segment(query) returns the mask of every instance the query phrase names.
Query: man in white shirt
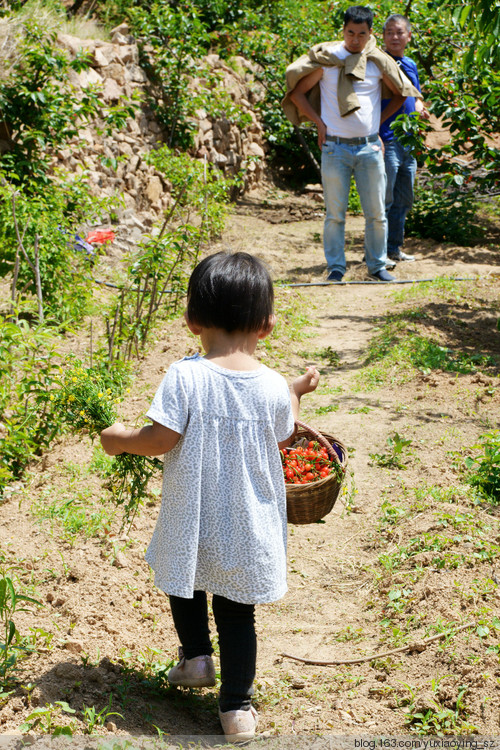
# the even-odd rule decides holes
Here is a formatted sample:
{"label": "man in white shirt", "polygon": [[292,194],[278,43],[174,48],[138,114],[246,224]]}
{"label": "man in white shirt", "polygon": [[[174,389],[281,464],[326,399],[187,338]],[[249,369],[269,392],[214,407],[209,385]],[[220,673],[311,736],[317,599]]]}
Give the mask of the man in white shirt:
{"label": "man in white shirt", "polygon": [[[351,176],[354,176],[365,219],[365,258],[370,277],[379,281],[387,282],[396,280],[386,269],[387,257],[386,251],[387,225],[385,210],[386,179],[382,146],[378,133],[380,124],[403,104],[405,97],[400,94],[392,79],[383,71],[383,66],[372,61],[369,55],[361,55],[367,46],[380,57],[384,54],[377,50],[371,37],[373,14],[369,8],[362,6],[350,6],[344,14],[343,41],[331,45],[326,51],[336,59],[335,64],[321,65],[300,79],[288,97],[301,113],[316,124],[318,132],[318,143],[322,152],[321,170],[326,212],[324,227],[324,250],[330,281],[342,281],[346,268],[344,244],[345,240],[345,216],[347,210]],[[341,98],[342,77],[353,79],[346,75],[348,63],[359,58],[365,67],[363,78],[354,77],[352,88],[357,99],[355,108],[344,107]],[[306,94],[318,84],[320,88],[321,114],[312,106]],[[382,82],[387,86],[393,96],[381,114]],[[358,56],[348,61],[350,55]]]}

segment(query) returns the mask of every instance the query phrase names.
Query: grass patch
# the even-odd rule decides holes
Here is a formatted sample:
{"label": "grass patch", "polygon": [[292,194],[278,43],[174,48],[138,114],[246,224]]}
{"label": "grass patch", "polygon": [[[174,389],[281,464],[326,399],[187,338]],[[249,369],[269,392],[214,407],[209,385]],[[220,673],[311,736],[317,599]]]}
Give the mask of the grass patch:
{"label": "grass patch", "polygon": [[495,360],[487,355],[454,350],[419,332],[417,327],[410,322],[426,316],[419,309],[395,316],[391,316],[373,337],[368,347],[364,370],[357,375],[357,389],[372,390],[386,383],[395,382],[402,383],[411,379],[417,371],[426,374],[434,370],[463,374],[474,373],[479,369],[495,364]]}
{"label": "grass patch", "polygon": [[431,297],[451,302],[456,302],[471,296],[471,282],[466,283],[457,281],[451,277],[439,277],[431,281],[409,285],[405,288],[392,294],[392,298],[394,302],[400,303],[414,300],[427,299]]}
{"label": "grass patch", "polygon": [[268,354],[277,359],[285,359],[295,348],[294,343],[305,339],[312,334],[308,329],[313,323],[307,314],[308,304],[297,291],[275,288],[276,301],[275,305],[277,320],[271,335],[260,341],[257,350],[258,355]]}
{"label": "grass patch", "polygon": [[92,492],[84,490],[74,490],[70,496],[65,494],[54,497],[54,489],[47,489],[31,504],[31,511],[34,517],[38,519],[43,526],[48,528],[51,535],[58,531],[62,537],[72,544],[76,541],[77,537],[81,534],[87,537],[97,537],[109,531],[114,515],[115,509],[103,507],[93,510],[90,506]]}

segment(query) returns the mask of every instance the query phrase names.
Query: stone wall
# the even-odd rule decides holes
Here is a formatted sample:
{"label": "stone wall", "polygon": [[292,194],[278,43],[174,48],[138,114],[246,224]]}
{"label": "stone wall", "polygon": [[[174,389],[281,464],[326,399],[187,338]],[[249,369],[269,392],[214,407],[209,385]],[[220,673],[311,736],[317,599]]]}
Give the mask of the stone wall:
{"label": "stone wall", "polygon": [[[93,190],[100,196],[122,194],[125,208],[119,213],[120,218],[130,216],[140,232],[156,221],[172,203],[168,179],[146,163],[144,158],[147,153],[164,142],[164,135],[149,106],[142,104],[135,117],[127,120],[125,129],[111,137],[100,134],[96,128],[85,127],[79,132],[78,142],[58,152],[57,159],[64,166],[76,172],[86,172]],[[244,169],[245,190],[256,186],[262,174],[265,151],[262,128],[254,112],[254,106],[260,94],[253,78],[252,64],[242,58],[236,58],[237,71],[229,67],[216,55],[209,55],[203,62],[210,69],[217,70],[222,84],[233,101],[248,115],[249,124],[239,127],[224,117],[214,118],[201,108],[196,113],[193,156],[215,164],[226,175],[233,175]],[[66,34],[58,34],[58,44],[74,56],[80,48],[87,52],[91,60],[91,66],[88,70],[72,75],[72,82],[77,89],[93,84],[100,88],[103,101],[108,105],[118,104],[124,97],[130,97],[136,92],[145,93],[150,87],[146,74],[140,66],[137,44],[124,23],[112,31],[111,42],[76,38]],[[192,78],[189,85],[195,90],[200,84],[200,79]]]}

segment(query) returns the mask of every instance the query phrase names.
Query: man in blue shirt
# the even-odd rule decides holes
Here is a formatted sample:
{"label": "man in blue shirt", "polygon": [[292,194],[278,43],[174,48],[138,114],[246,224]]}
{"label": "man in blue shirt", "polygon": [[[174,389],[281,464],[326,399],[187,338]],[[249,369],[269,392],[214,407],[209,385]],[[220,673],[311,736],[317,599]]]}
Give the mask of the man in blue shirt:
{"label": "man in blue shirt", "polygon": [[[387,267],[394,268],[397,261],[414,261],[415,257],[402,252],[406,216],[413,204],[414,194],[414,184],[417,167],[416,160],[410,151],[399,143],[390,127],[398,115],[418,112],[428,119],[429,114],[421,101],[412,97],[407,97],[403,105],[381,124],[380,133],[385,149],[384,158],[387,178],[386,195],[386,212],[388,227],[387,252],[388,260]],[[392,56],[405,74],[420,92],[420,85],[417,67],[414,61],[404,55],[405,49],[411,37],[411,24],[407,18],[399,14],[393,14],[387,18],[383,28],[383,38],[386,52]],[[382,100],[382,109],[388,104],[388,100]]]}

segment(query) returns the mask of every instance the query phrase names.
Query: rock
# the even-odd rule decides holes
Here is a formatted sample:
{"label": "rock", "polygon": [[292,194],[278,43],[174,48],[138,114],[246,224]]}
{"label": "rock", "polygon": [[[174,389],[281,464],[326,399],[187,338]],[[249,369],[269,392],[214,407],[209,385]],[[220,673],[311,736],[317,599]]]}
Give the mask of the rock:
{"label": "rock", "polygon": [[82,51],[92,55],[95,49],[95,44],[94,40],[87,39],[83,40],[79,38],[69,34],[59,32],[57,35],[57,42],[71,53],[73,57]]}
{"label": "rock", "polygon": [[109,63],[109,61],[103,51],[103,50],[99,48],[94,50],[93,55],[93,65],[100,67],[106,67]]}
{"label": "rock", "polygon": [[255,156],[257,156],[263,158],[265,155],[264,149],[256,143],[254,142],[253,142],[249,144],[248,149],[248,154]]}
{"label": "rock", "polygon": [[138,65],[134,64],[127,67],[127,75],[130,80],[136,83],[147,83],[147,77],[144,71]]}
{"label": "rock", "polygon": [[106,102],[110,102],[119,101],[123,96],[123,90],[117,83],[114,79],[108,78],[105,82],[103,89],[103,97]]}
{"label": "rock", "polygon": [[81,653],[83,650],[83,645],[80,641],[74,640],[69,640],[64,643],[64,648],[72,653],[76,653],[74,654]]}
{"label": "rock", "polygon": [[161,196],[162,196],[163,190],[162,182],[158,176],[152,176],[149,180],[146,189],[145,193],[148,200],[153,204],[157,203]]}
{"label": "rock", "polygon": [[111,40],[113,44],[122,45],[128,45],[129,43],[129,35],[125,36],[120,32],[116,30],[115,31],[112,35],[112,36]]}
{"label": "rock", "polygon": [[117,726],[114,722],[110,721],[108,721],[107,723],[106,721],[105,727],[108,732],[116,733],[117,731]]}

